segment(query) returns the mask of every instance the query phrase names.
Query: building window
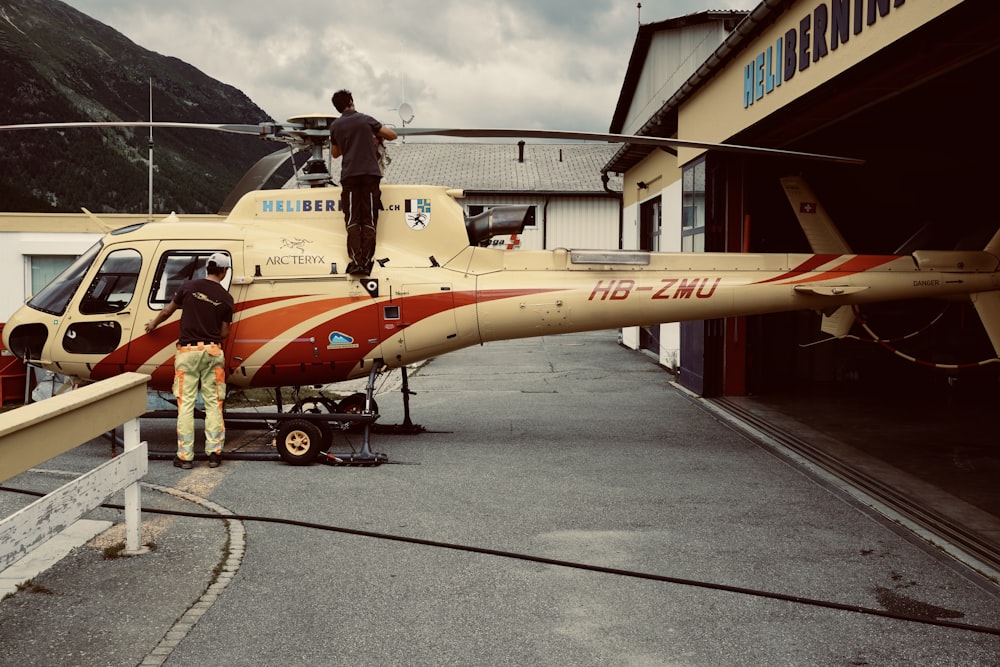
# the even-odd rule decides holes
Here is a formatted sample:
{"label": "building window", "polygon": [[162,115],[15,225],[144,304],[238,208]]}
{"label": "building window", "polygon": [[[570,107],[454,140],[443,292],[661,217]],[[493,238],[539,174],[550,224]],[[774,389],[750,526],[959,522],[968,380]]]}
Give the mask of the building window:
{"label": "building window", "polygon": [[683,171],[682,236],[681,250],[687,252],[704,252],[705,248],[706,216],[706,203],[705,186],[706,178],[705,159],[701,158],[696,162],[685,167]]}
{"label": "building window", "polygon": [[[104,245],[99,241],[82,255],[70,261],[69,265],[54,278],[47,282],[44,287],[38,290],[28,303],[31,307],[53,315],[63,315],[70,301],[80,286],[87,272]],[[34,268],[36,258],[40,259],[45,256],[36,256],[31,258],[32,276],[32,284],[36,276]],[[48,265],[52,269],[55,263],[38,262],[40,267]],[[43,279],[40,271],[38,278]]]}
{"label": "building window", "polygon": [[30,269],[29,294],[24,296],[28,297],[38,293],[55,278],[70,266],[77,256],[67,255],[34,255],[28,257],[29,269]]}

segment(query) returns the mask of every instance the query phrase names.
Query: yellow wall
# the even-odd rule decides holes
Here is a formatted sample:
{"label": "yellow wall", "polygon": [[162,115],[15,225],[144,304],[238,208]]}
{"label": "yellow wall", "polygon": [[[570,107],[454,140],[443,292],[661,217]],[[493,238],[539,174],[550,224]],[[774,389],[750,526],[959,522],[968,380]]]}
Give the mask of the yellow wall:
{"label": "yellow wall", "polygon": [[[106,232],[97,221],[83,213],[67,214],[29,213],[17,213],[5,212],[0,214],[0,232],[72,233],[91,233],[102,234]],[[150,217],[146,214],[102,214],[95,217],[110,228],[115,229],[138,223],[147,222]],[[153,215],[154,220],[162,220],[166,215]],[[201,220],[207,216],[197,216]]]}
{"label": "yellow wall", "polygon": [[[623,180],[623,204],[626,208],[649,198],[659,191],[680,180],[682,173],[675,156],[660,149],[656,149],[626,173]],[[637,185],[640,181],[649,184],[650,188],[640,190]]]}
{"label": "yellow wall", "polygon": [[[862,31],[855,35],[853,27],[855,2],[849,2],[852,14],[849,38],[835,49],[831,49],[830,28],[826,32],[827,54],[818,61],[810,60],[809,67],[803,70],[797,69],[791,80],[785,80],[744,109],[745,68],[770,49],[772,56],[772,73],[779,40],[783,43],[787,32],[793,30],[800,36],[800,22],[807,17],[814,28],[817,8],[824,7],[832,14],[832,0],[801,0],[777,17],[776,21],[679,109],[679,136],[685,139],[713,142],[722,142],[818,87],[959,4],[962,0],[909,1],[894,7],[896,0],[888,1],[889,11],[885,17],[877,14],[874,24],[867,25],[867,13],[862,18]],[[704,151],[682,148],[679,154],[682,165]],[[814,48],[819,35],[809,32]],[[863,0],[863,12],[867,11],[870,0]]]}

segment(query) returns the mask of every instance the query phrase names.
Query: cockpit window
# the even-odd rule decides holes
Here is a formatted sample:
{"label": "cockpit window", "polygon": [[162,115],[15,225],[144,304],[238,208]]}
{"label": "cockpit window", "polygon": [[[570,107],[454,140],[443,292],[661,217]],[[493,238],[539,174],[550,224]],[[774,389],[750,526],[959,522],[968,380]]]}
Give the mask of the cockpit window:
{"label": "cockpit window", "polygon": [[80,313],[85,314],[103,314],[119,312],[126,308],[131,301],[135,291],[142,264],[141,254],[136,249],[123,249],[111,252],[105,259],[95,277],[88,288],[80,304]]}
{"label": "cockpit window", "polygon": [[[187,280],[206,277],[206,266],[208,257],[217,250],[199,250],[195,251],[170,251],[161,256],[152,287],[149,304],[152,309],[161,309],[171,302],[179,287]],[[228,290],[231,282],[232,272],[228,270],[222,285]]]}
{"label": "cockpit window", "polygon": [[103,241],[98,241],[67,268],[43,288],[33,298],[28,301],[27,305],[35,309],[54,315],[63,316],[70,301],[82,282],[84,276],[103,246]]}

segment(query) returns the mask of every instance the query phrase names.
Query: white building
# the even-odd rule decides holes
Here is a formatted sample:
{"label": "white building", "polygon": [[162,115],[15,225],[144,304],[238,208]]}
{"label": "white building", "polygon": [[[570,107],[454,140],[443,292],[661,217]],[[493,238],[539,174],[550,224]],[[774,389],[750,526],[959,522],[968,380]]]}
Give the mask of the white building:
{"label": "white building", "polygon": [[467,214],[474,215],[487,208],[500,205],[527,205],[533,207],[534,221],[519,238],[493,238],[493,245],[513,249],[546,249],[559,248],[616,249],[621,247],[621,178],[612,175],[605,184],[602,180],[602,168],[617,150],[617,146],[599,143],[397,143],[388,148],[392,161],[386,170],[385,180],[389,183],[412,183],[449,186],[465,191],[464,204]]}

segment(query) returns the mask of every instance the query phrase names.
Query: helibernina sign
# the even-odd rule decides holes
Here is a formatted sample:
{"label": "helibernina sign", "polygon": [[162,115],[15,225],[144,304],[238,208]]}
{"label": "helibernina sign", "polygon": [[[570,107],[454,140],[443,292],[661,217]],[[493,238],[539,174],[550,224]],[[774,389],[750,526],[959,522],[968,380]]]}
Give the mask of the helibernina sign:
{"label": "helibernina sign", "polygon": [[777,90],[785,82],[792,80],[794,76],[849,45],[851,37],[870,29],[881,21],[891,20],[894,14],[904,6],[906,0],[827,0],[816,5],[808,12],[790,20],[788,29],[771,44],[766,46],[744,67],[743,104],[745,109]]}

